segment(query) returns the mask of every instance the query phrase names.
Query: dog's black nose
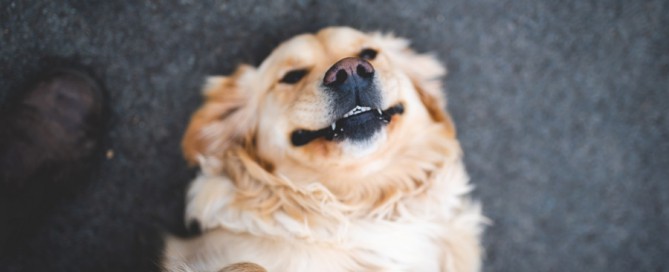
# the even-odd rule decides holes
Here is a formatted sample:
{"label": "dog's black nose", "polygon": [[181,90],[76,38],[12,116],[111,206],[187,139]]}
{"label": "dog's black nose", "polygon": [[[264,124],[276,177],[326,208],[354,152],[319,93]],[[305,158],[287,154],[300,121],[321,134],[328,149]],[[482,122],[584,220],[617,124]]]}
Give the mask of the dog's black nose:
{"label": "dog's black nose", "polygon": [[323,80],[323,84],[328,87],[333,88],[336,90],[345,91],[367,87],[371,84],[374,73],[374,67],[366,60],[359,58],[349,57],[341,60],[336,63],[326,72]]}
{"label": "dog's black nose", "polygon": [[354,57],[348,57],[340,60],[330,67],[324,75],[323,82],[324,89],[328,95],[332,98],[332,111],[338,119],[357,106],[366,107],[377,109],[381,107],[381,95],[379,90],[374,82],[375,70],[371,63],[363,59]]}

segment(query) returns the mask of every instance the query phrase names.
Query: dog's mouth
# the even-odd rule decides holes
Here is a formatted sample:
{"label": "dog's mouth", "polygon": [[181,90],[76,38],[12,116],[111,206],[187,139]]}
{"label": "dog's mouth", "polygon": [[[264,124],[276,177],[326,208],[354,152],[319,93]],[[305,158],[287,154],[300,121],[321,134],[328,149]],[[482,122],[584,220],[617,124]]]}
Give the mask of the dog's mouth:
{"label": "dog's mouth", "polygon": [[340,141],[348,139],[356,141],[366,140],[373,136],[376,132],[391,121],[393,115],[404,113],[404,109],[403,104],[399,103],[385,110],[375,109],[369,107],[357,106],[327,127],[317,130],[309,130],[299,129],[294,131],[291,135],[291,141],[294,146],[302,146],[307,144],[312,141],[322,137],[329,141]]}

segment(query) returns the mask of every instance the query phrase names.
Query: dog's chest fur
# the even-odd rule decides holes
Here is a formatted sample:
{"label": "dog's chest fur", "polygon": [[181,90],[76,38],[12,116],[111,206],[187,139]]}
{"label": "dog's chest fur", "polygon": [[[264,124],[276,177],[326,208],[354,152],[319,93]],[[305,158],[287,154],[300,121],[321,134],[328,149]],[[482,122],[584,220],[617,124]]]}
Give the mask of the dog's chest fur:
{"label": "dog's chest fur", "polygon": [[436,224],[424,221],[391,222],[385,221],[362,221],[352,222],[344,234],[337,238],[331,238],[338,241],[314,241],[307,238],[271,237],[236,233],[221,229],[206,234],[203,247],[209,250],[201,251],[204,255],[198,257],[200,267],[191,267],[195,271],[211,271],[232,263],[247,261],[259,264],[270,271],[439,271],[439,249],[434,237]]}
{"label": "dog's chest fur", "polygon": [[449,236],[459,235],[453,226],[473,215],[472,225],[480,223],[480,215],[476,207],[470,206],[461,196],[468,191],[466,174],[460,163],[442,170],[450,174],[440,177],[421,200],[408,199],[398,202],[396,209],[400,213],[391,219],[364,217],[354,219],[332,215],[313,219],[309,224],[294,219],[281,212],[274,213],[268,218],[233,206],[235,187],[226,176],[212,176],[202,175],[195,180],[191,186],[187,212],[189,218],[198,220],[206,231],[195,243],[182,244],[172,243],[166,252],[174,252],[180,255],[174,258],[189,264],[187,271],[213,271],[231,263],[244,262],[256,263],[271,271],[444,271],[451,254],[457,258],[457,248],[448,249]]}

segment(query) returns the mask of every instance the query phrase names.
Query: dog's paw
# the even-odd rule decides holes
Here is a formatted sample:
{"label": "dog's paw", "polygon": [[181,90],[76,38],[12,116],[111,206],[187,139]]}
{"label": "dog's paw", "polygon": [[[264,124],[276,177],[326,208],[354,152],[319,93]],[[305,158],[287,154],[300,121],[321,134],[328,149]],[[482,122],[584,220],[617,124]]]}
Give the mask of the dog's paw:
{"label": "dog's paw", "polygon": [[225,176],[210,176],[202,174],[191,185],[187,197],[186,212],[186,225],[190,231],[202,232],[211,229],[219,227],[223,219],[222,207],[226,207],[231,200],[234,190],[232,183]]}
{"label": "dog's paw", "polygon": [[261,266],[253,263],[243,262],[241,263],[237,263],[227,266],[217,272],[266,272],[268,271]]}

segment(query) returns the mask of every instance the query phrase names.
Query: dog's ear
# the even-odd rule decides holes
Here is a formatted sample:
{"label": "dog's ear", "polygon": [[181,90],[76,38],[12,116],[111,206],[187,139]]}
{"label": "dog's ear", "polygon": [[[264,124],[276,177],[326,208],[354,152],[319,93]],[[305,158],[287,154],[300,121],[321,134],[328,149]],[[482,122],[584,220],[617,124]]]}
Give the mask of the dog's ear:
{"label": "dog's ear", "polygon": [[231,76],[217,76],[208,78],[206,85],[203,89],[204,105],[198,110],[192,116],[182,142],[182,148],[185,158],[191,166],[198,162],[198,158],[215,157],[222,156],[224,152],[234,144],[241,144],[245,137],[252,133],[253,125],[253,94],[249,86],[255,73],[255,69],[247,65],[241,65]]}
{"label": "dog's ear", "polygon": [[449,135],[455,137],[455,128],[451,119],[446,111],[446,100],[441,83],[442,77],[446,75],[447,71],[445,67],[437,61],[434,56],[427,54],[418,54],[411,49],[407,40],[395,37],[392,35],[385,35],[377,33],[375,36],[381,46],[381,49],[393,64],[398,66],[409,76],[419,95],[422,102],[425,106],[432,118],[436,121],[444,124],[451,135]]}

